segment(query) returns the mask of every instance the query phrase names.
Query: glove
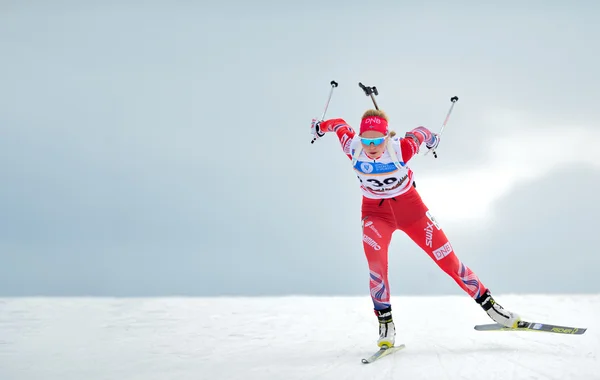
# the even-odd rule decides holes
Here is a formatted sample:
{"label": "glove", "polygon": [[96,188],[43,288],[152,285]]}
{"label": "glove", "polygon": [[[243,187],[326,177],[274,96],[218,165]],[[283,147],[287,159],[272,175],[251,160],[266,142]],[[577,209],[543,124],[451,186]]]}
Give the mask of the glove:
{"label": "glove", "polygon": [[313,119],[312,118],[311,127],[311,134],[313,135],[315,140],[325,135],[324,134],[324,133],[320,131],[320,128],[319,128],[322,121],[321,120]]}
{"label": "glove", "polygon": [[312,119],[311,126],[311,134],[313,134],[315,140],[319,138],[324,136],[326,132],[334,132],[331,128],[332,123],[326,123],[328,122],[322,120]]}
{"label": "glove", "polygon": [[440,139],[439,135],[435,133],[431,133],[431,138],[425,142],[426,147],[431,150],[437,148],[439,144],[440,140]]}

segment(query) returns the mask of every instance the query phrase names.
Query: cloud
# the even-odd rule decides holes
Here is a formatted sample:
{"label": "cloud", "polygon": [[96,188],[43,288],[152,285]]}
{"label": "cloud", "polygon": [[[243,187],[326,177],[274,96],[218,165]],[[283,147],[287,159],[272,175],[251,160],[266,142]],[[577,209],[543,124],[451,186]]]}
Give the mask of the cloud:
{"label": "cloud", "polygon": [[522,182],[510,192],[494,203],[492,222],[486,226],[472,224],[463,231],[457,231],[455,248],[459,253],[464,252],[468,262],[486,285],[498,292],[537,292],[542,293],[563,292],[600,292],[600,281],[598,277],[600,236],[597,231],[600,208],[597,202],[597,195],[600,191],[600,171],[597,166],[564,164],[543,177]]}
{"label": "cloud", "polygon": [[[504,133],[482,139],[472,139],[472,143],[483,147],[483,153],[464,168],[456,167],[443,171],[435,167],[436,163],[431,157],[429,162],[415,162],[418,184],[423,196],[440,217],[448,221],[476,220],[482,223],[489,222],[494,202],[507,195],[524,181],[536,180],[554,173],[559,168],[563,166],[589,165],[600,169],[600,151],[591,147],[600,145],[600,130],[592,125],[564,125],[546,124],[525,115],[505,110],[496,114],[487,121],[491,129],[501,129],[502,125],[510,126]],[[437,160],[452,160],[453,156],[443,156]],[[448,144],[446,151],[456,149]]]}

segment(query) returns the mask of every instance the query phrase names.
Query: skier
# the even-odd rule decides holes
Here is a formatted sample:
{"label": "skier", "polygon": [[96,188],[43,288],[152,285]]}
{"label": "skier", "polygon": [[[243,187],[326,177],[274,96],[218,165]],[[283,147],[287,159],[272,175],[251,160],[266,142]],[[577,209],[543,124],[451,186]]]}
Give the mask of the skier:
{"label": "skier", "polygon": [[439,136],[422,126],[407,132],[404,138],[399,138],[394,131],[388,131],[388,118],[384,110],[370,109],[363,114],[358,135],[343,119],[312,120],[311,131],[316,140],[328,133],[336,133],[345,154],[351,159],[362,190],[362,219],[363,247],[370,273],[370,291],[375,313],[379,322],[378,347],[394,347],[396,334],[393,320],[388,279],[388,249],[393,231],[400,230],[407,234],[445,272],[470,296],[478,303],[492,320],[505,326],[515,327],[520,320],[518,315],[505,309],[497,303],[475,273],[459,260],[441,227],[422,200],[414,184],[412,170],[405,164],[416,154],[423,142],[428,149],[436,149],[439,143]]}

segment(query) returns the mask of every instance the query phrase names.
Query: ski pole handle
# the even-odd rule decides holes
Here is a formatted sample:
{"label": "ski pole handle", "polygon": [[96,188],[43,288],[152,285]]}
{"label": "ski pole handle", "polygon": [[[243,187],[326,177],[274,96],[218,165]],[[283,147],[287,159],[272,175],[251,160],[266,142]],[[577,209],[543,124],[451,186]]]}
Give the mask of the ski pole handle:
{"label": "ski pole handle", "polygon": [[358,83],[359,87],[364,91],[366,96],[370,96],[373,103],[376,109],[379,110],[379,109],[374,96],[378,95],[378,91],[376,87],[374,86],[365,86],[360,82]]}

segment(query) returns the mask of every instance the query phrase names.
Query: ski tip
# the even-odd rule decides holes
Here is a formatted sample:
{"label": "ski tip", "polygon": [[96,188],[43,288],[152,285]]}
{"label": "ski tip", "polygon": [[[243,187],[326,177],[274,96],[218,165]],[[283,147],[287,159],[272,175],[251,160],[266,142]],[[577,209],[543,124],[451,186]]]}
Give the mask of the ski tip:
{"label": "ski tip", "polygon": [[550,324],[531,322],[522,322],[516,327],[506,327],[499,324],[489,324],[475,325],[474,329],[478,331],[521,331],[538,332],[553,333],[573,335],[581,335],[586,332],[587,328],[571,327]]}
{"label": "ski tip", "polygon": [[491,323],[493,324],[483,324],[475,325],[474,328],[475,330],[480,331],[496,330],[504,328],[504,326],[500,324],[496,323]]}

